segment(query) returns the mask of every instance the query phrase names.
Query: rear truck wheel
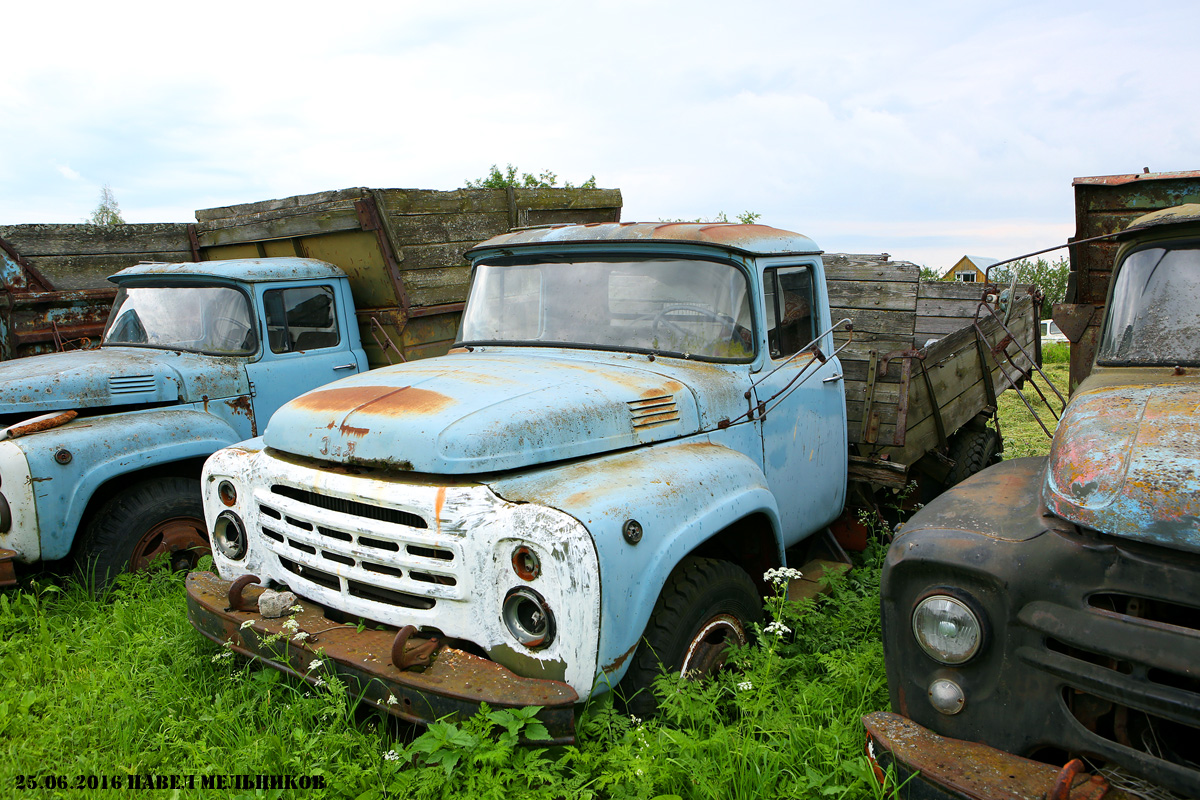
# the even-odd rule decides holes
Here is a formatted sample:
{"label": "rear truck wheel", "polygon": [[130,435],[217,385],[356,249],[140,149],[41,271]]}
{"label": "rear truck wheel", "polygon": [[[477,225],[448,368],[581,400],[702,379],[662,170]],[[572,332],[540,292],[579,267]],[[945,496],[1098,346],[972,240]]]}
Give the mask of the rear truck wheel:
{"label": "rear truck wheel", "polygon": [[172,477],[149,480],[122,490],[104,504],[88,525],[79,559],[84,575],[91,580],[97,590],[102,589],[120,572],[143,569],[156,559],[165,555],[174,570],[193,570],[201,556],[211,552],[204,520],[199,480]]}
{"label": "rear truck wheel", "polygon": [[971,427],[960,430],[951,437],[948,455],[955,463],[945,481],[946,488],[953,486],[998,461],[1000,439],[998,434],[994,429],[986,427]]}
{"label": "rear truck wheel", "polygon": [[751,623],[762,621],[762,603],[754,583],[746,572],[730,562],[705,558],[689,557],[682,560],[671,573],[656,603],[640,643],[621,685],[627,708],[637,716],[649,716],[656,712],[658,704],[651,685],[663,667],[670,672],[700,678],[714,674],[723,667],[730,643],[744,644],[749,639]]}

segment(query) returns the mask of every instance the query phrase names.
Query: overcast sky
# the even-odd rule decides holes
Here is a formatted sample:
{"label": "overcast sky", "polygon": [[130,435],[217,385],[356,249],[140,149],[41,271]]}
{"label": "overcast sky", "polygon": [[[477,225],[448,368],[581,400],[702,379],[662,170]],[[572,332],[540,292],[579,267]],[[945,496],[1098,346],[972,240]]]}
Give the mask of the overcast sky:
{"label": "overcast sky", "polygon": [[724,2],[579,4],[566,2],[286,2],[126,3],[8,3],[0,12],[4,36],[0,89],[0,224],[84,221],[108,183],[128,222],[193,221],[195,209],[354,186],[452,189],[505,163],[577,183],[594,174],[599,186],[622,189],[625,220],[709,217],[755,210],[766,224],[803,232],[828,251],[881,252],[944,270],[963,254],[1005,258],[1060,242],[1074,232],[1071,180],[1077,176],[1200,169],[1200,104],[1192,76],[1200,47],[1200,2],[1152,2]]}

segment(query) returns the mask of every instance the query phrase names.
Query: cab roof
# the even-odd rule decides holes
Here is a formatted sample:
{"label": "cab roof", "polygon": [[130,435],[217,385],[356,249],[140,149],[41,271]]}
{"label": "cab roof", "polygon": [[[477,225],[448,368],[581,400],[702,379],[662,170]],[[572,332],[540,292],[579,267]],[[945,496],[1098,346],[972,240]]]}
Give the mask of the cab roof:
{"label": "cab roof", "polygon": [[338,267],[322,260],[294,257],[236,259],[180,263],[145,263],[126,268],[109,277],[109,280],[118,284],[144,277],[196,277],[235,280],[247,283],[308,280],[326,278],[343,278],[346,274]]}
{"label": "cab roof", "polygon": [[726,223],[663,223],[624,222],[616,223],[567,224],[518,229],[491,238],[468,250],[468,255],[494,249],[505,249],[552,244],[626,242],[674,242],[707,245],[748,255],[814,255],[822,252],[813,240],[800,234],[763,225]]}

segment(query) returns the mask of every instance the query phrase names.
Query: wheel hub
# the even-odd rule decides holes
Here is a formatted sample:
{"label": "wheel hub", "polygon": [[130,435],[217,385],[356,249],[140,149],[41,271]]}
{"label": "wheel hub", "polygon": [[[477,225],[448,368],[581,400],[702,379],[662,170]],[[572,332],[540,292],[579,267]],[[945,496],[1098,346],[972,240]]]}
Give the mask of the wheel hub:
{"label": "wheel hub", "polygon": [[133,548],[129,562],[130,570],[141,570],[157,558],[165,554],[169,558],[172,570],[183,570],[195,568],[201,556],[211,552],[203,520],[190,517],[180,517],[161,522],[146,532]]}
{"label": "wheel hub", "polygon": [[680,670],[681,674],[688,677],[702,677],[715,674],[723,667],[727,657],[728,646],[732,644],[744,645],[747,639],[744,627],[741,621],[731,614],[720,614],[707,621],[692,638],[688,645]]}

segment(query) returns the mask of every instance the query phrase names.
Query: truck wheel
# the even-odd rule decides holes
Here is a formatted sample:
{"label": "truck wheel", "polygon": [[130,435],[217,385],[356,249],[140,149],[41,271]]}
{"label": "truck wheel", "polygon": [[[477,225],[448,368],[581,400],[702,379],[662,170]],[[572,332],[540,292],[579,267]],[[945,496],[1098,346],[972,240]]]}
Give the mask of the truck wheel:
{"label": "truck wheel", "polygon": [[727,646],[732,643],[744,644],[749,638],[749,624],[762,620],[762,604],[754,584],[745,571],[729,562],[688,556],[673,570],[657,601],[630,667],[621,682],[628,709],[636,715],[651,716],[658,708],[651,684],[661,668],[699,678],[714,674],[724,665]]}
{"label": "truck wheel", "polygon": [[199,480],[171,477],[146,481],[127,488],[115,495],[103,505],[88,526],[79,558],[85,576],[91,579],[96,589],[103,589],[115,575],[124,571],[142,569],[155,559],[165,554],[174,570],[194,569],[200,557],[210,552],[204,519]]}
{"label": "truck wheel", "polygon": [[999,436],[993,428],[967,428],[960,431],[950,438],[949,457],[956,463],[944,482],[947,488],[960,482],[998,461],[997,452],[999,444]]}

